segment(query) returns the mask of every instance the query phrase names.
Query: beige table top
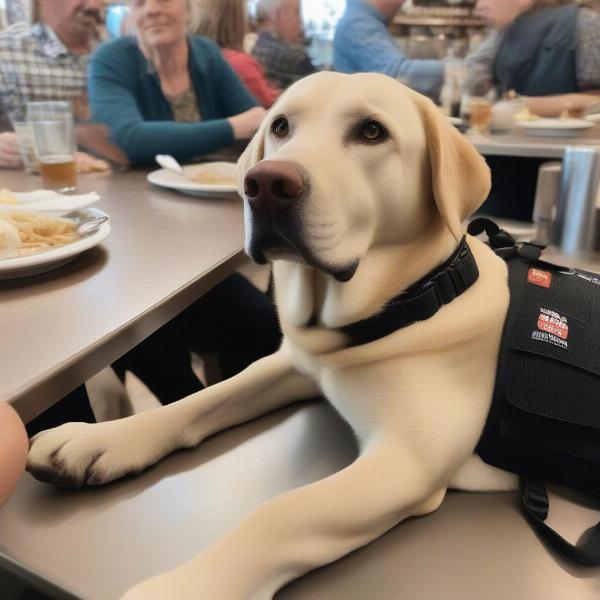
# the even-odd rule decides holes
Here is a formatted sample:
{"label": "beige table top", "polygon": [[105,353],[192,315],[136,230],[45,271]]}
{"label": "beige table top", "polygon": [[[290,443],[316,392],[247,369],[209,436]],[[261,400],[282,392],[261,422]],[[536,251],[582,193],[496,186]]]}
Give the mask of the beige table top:
{"label": "beige table top", "polygon": [[[0,512],[0,565],[21,573],[57,598],[80,598],[84,600],[116,600],[123,591],[140,580],[169,569],[195,555],[240,520],[245,513],[275,495],[324,477],[350,464],[357,452],[352,435],[333,410],[323,403],[306,403],[271,414],[213,437],[196,449],[175,453],[138,478],[116,482],[106,487],[70,492],[42,484],[25,475],[15,494]],[[373,543],[330,566],[307,575],[278,594],[277,600],[595,600],[600,598],[600,570],[573,567],[546,550],[519,512],[516,493],[472,494],[451,492],[436,513],[404,522]],[[553,496],[550,523],[571,540],[598,520],[598,513]]]}
{"label": "beige table top", "polygon": [[[58,490],[24,475],[14,495],[0,511],[0,566],[19,572],[57,598],[81,598],[85,600],[113,600],[134,583],[183,562],[207,546],[255,506],[278,493],[318,480],[350,463],[357,454],[353,436],[331,408],[323,403],[302,403],[214,436],[197,449],[176,453],[137,478],[116,482],[106,487],[73,492]],[[450,493],[437,513],[402,523],[377,541],[330,566],[304,577],[279,593],[277,599],[378,600],[564,600],[595,600],[600,597],[600,571],[572,567],[546,550],[518,511],[516,494],[474,494]],[[186,266],[174,266],[156,249],[146,249],[144,270],[138,257],[114,261],[116,254],[143,244],[143,235],[163,234],[161,226],[148,218],[128,245],[126,223],[131,224],[142,205],[149,205],[153,213],[178,228],[185,247],[201,265],[215,248],[197,249],[190,222],[205,234],[207,221],[214,225],[234,222],[241,233],[241,218],[237,205],[219,205],[218,211],[209,204],[146,188],[141,173],[123,175],[120,200],[108,200],[104,208],[119,219],[106,250],[96,257],[82,257],[83,264],[33,283],[24,281],[14,289],[0,288],[0,302],[8,296],[13,320],[18,313],[16,304],[38,298],[39,312],[62,289],[57,283],[79,288],[101,278],[78,298],[92,303],[97,294],[109,313],[118,309],[114,300],[97,288],[106,284],[114,291],[119,277],[136,275],[139,285],[148,290],[152,311],[161,313],[160,288],[145,271],[158,261],[157,271],[172,281],[165,265],[186,271],[178,278],[197,283]],[[596,513],[554,497],[550,523],[571,540],[599,518]],[[70,351],[76,363],[82,353],[95,350],[81,341]],[[129,290],[122,302],[143,305],[136,290]],[[60,344],[67,344],[75,330],[71,326]],[[10,321],[0,317],[3,328]],[[61,312],[54,306],[53,316]]]}
{"label": "beige table top", "polygon": [[[97,191],[103,199],[95,205],[111,215],[112,233],[101,245],[84,253],[65,266],[42,275],[0,282],[0,399],[10,401],[26,422],[134,346],[216,284],[243,262],[243,215],[240,199],[202,199],[155,187],[146,182],[144,171],[134,171],[110,176],[97,174],[80,177],[80,191]],[[3,170],[0,174],[0,186],[16,191],[27,191],[41,187],[39,177]]]}
{"label": "beige table top", "polygon": [[569,146],[585,145],[590,146],[600,146],[600,126],[596,125],[575,137],[541,137],[529,135],[517,128],[509,132],[495,133],[485,136],[466,134],[466,136],[482,155],[546,158],[551,159],[562,159],[565,149]]}

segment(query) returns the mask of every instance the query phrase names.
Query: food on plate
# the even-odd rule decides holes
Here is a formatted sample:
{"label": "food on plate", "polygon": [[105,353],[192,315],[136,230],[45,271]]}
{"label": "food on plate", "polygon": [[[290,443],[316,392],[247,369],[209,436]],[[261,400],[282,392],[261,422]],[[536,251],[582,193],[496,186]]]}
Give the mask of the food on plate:
{"label": "food on plate", "polygon": [[[6,258],[31,254],[73,242],[81,238],[76,230],[77,224],[68,219],[22,211],[0,212],[0,258]],[[18,237],[18,243],[16,242],[15,231]]]}
{"label": "food on plate", "polygon": [[517,121],[532,121],[539,120],[541,117],[533,113],[525,106],[517,113],[513,115],[513,119]]}
{"label": "food on plate", "polygon": [[0,259],[5,258],[10,258],[18,255],[21,243],[19,233],[16,227],[10,223],[0,218]]}
{"label": "food on plate", "polygon": [[214,172],[206,171],[188,176],[193,182],[207,185],[236,185],[236,179],[233,177]]}
{"label": "food on plate", "polygon": [[12,205],[19,204],[19,201],[8,189],[4,188],[0,190],[0,204],[8,204]]}

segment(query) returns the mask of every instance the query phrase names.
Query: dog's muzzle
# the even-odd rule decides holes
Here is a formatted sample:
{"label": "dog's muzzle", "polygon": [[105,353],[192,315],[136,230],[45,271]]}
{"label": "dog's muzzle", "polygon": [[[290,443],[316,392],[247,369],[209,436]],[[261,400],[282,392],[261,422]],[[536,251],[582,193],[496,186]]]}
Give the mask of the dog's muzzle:
{"label": "dog's muzzle", "polygon": [[261,161],[247,173],[244,182],[244,192],[251,209],[258,213],[268,213],[273,214],[288,208],[305,194],[306,188],[305,180],[298,166],[289,161]]}
{"label": "dog's muzzle", "polygon": [[248,171],[244,180],[244,189],[248,216],[246,224],[247,246],[251,256],[258,263],[266,262],[265,253],[276,255],[295,253],[302,253],[301,232],[301,225],[297,218],[297,206],[307,191],[308,186],[299,166],[291,161],[275,161],[263,160]]}
{"label": "dog's muzzle", "polygon": [[319,258],[307,242],[308,236],[304,232],[305,200],[310,192],[310,184],[301,167],[292,161],[263,160],[248,171],[244,180],[244,192],[247,204],[246,209],[246,248],[253,260],[261,265],[267,261],[266,253],[270,258],[300,256],[306,263],[326,273],[330,274],[340,281],[348,281],[353,275],[358,265],[356,260],[344,265],[331,265]]}

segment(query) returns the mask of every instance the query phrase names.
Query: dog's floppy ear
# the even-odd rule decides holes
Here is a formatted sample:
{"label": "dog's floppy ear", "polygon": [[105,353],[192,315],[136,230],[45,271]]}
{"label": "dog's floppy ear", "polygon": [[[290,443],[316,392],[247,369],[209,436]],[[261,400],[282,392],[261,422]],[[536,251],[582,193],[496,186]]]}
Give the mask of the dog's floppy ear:
{"label": "dog's floppy ear", "polygon": [[241,197],[244,198],[244,176],[254,165],[264,158],[264,141],[267,124],[268,112],[255,134],[246,147],[244,151],[240,156],[237,162],[238,186],[238,190]]}
{"label": "dog's floppy ear", "polygon": [[410,92],[421,114],[426,136],[430,161],[433,194],[439,211],[446,225],[457,240],[463,236],[462,222],[478,208],[487,197],[491,186],[490,171],[484,159],[456,128],[450,124],[437,107],[427,98],[414,92]]}

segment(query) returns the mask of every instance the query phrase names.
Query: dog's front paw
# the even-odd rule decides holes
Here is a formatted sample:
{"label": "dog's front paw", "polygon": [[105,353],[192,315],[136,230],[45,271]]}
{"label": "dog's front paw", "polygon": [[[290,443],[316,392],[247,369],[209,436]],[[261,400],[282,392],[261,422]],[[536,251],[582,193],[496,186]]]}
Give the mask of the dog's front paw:
{"label": "dog's front paw", "polygon": [[156,426],[156,418],[149,419],[151,413],[143,413],[124,419],[94,424],[82,423],[68,423],[53,429],[41,432],[31,439],[27,469],[37,480],[65,487],[78,488],[84,485],[101,485],[126,475],[138,473],[154,463],[174,449],[172,436],[164,429]]}

